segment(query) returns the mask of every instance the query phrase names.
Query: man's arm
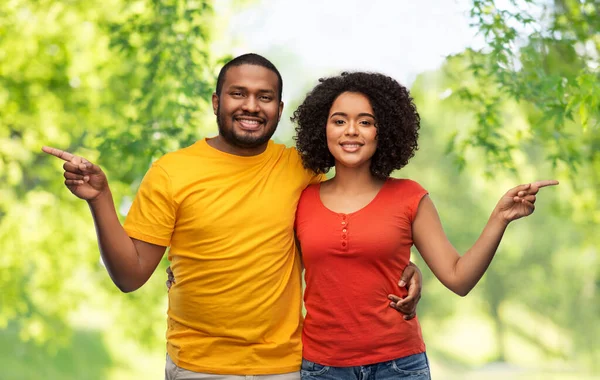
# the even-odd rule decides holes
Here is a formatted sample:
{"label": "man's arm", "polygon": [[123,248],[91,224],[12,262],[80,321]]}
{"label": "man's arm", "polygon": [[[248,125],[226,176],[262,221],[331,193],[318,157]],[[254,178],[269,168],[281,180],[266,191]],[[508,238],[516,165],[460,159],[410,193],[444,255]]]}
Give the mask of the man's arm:
{"label": "man's arm", "polygon": [[130,292],[139,288],[148,280],[160,261],[167,247],[143,242],[129,237],[120,222],[115,209],[112,196],[106,176],[100,167],[83,158],[55,148],[43,147],[44,152],[66,161],[63,166],[66,187],[76,196],[88,202],[96,228],[101,256],[111,278],[117,287],[124,292]]}
{"label": "man's arm", "polygon": [[388,295],[388,299],[390,299],[390,306],[403,314],[405,320],[409,320],[415,317],[417,305],[421,298],[422,284],[422,274],[419,268],[410,261],[409,264],[404,270],[398,285],[401,288],[406,287],[408,291],[407,295],[404,299],[392,294]]}
{"label": "man's arm", "polygon": [[118,219],[110,190],[107,188],[107,192],[88,202],[95,224],[97,235],[98,243],[102,259],[112,280],[119,289],[124,292],[130,292],[138,289],[148,280],[158,265],[167,247],[149,243],[129,237]]}

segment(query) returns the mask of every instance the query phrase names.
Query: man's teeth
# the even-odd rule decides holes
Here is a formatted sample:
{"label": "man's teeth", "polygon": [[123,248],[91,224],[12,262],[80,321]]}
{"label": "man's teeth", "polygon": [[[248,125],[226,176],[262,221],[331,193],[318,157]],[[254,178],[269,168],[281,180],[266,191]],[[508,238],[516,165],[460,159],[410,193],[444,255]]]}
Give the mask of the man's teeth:
{"label": "man's teeth", "polygon": [[248,124],[252,124],[256,125],[259,124],[259,121],[255,120],[252,120],[240,119],[240,123],[241,122]]}

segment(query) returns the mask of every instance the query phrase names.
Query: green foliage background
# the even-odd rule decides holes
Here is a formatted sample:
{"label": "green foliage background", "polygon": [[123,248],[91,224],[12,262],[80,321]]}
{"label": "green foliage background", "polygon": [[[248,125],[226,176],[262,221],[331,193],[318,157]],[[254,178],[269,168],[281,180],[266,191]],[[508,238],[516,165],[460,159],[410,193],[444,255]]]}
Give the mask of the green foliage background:
{"label": "green foliage background", "polygon": [[[227,57],[215,54],[212,43],[218,40],[223,23],[210,1],[52,1],[10,0],[0,3],[0,305],[0,378],[5,379],[95,379],[161,378],[163,364],[166,299],[164,261],[148,284],[134,294],[122,294],[113,286],[99,259],[91,219],[85,203],[76,201],[62,186],[60,164],[40,153],[41,145],[58,146],[98,162],[108,173],[119,210],[125,211],[151,161],[165,152],[185,146],[216,129],[209,107],[216,71]],[[600,41],[600,5],[593,0],[507,1],[503,9],[492,0],[473,0],[471,16],[475,27],[486,37],[486,47],[449,57],[439,70],[420,74],[411,88],[423,119],[420,150],[412,163],[396,175],[420,181],[431,193],[451,240],[463,252],[474,242],[500,194],[517,183],[546,178],[561,179],[559,188],[542,194],[536,214],[511,226],[492,266],[480,284],[466,299],[459,299],[440,285],[416,254],[414,258],[427,278],[419,313],[436,378],[594,378],[600,371],[600,323],[599,270],[600,108],[599,63]],[[294,58],[274,54],[277,66],[293,64]],[[233,5],[252,6],[243,0]]]}

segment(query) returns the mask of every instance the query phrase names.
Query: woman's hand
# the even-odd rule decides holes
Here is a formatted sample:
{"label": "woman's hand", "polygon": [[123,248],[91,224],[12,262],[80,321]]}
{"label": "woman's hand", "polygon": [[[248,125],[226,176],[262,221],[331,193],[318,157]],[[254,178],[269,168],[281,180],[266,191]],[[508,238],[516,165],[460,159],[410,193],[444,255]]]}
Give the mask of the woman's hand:
{"label": "woman's hand", "polygon": [[495,213],[504,220],[506,224],[523,217],[531,215],[535,209],[536,195],[541,188],[549,186],[554,186],[559,184],[559,182],[555,180],[544,180],[522,185],[520,185],[510,190],[501,198],[496,207]]}

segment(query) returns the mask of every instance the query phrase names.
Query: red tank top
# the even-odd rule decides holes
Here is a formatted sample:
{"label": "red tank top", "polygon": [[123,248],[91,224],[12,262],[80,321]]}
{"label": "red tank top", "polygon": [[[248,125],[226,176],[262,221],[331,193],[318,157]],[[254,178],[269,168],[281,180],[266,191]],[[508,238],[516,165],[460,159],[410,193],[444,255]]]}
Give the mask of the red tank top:
{"label": "red tank top", "polygon": [[425,347],[417,318],[405,322],[403,315],[389,306],[388,294],[406,296],[406,290],[399,288],[397,284],[403,271],[410,259],[410,250],[413,244],[412,235],[412,225],[420,200],[428,193],[417,183],[410,180],[389,178],[376,196],[366,207],[349,214],[336,213],[325,207],[320,198],[320,185],[309,186],[303,193],[297,209],[296,232],[301,245],[305,274],[306,286],[304,297],[307,313],[303,328],[303,355],[307,360],[330,366],[353,366],[377,363],[424,352]]}

